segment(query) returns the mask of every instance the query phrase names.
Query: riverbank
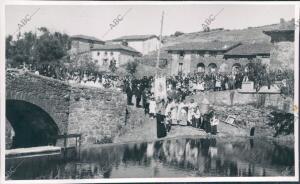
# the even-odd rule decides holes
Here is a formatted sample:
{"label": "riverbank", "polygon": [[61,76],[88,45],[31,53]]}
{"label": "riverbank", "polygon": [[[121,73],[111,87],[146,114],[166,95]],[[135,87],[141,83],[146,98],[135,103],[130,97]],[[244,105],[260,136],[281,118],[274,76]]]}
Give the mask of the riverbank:
{"label": "riverbank", "polygon": [[[271,108],[256,108],[251,105],[240,105],[238,106],[212,106],[212,109],[214,109],[218,115],[221,122],[218,126],[218,135],[213,135],[207,134],[204,130],[195,128],[190,126],[180,126],[178,125],[172,126],[171,130],[164,139],[173,138],[188,137],[193,136],[201,138],[212,137],[227,138],[234,137],[253,138],[262,138],[271,140],[277,142],[281,144],[286,144],[292,146],[294,145],[294,134],[286,135],[280,135],[276,137],[273,137],[275,130],[274,128],[268,125],[269,119],[268,117],[272,110]],[[149,116],[144,114],[142,109],[137,109],[133,107],[128,107],[130,116],[126,126],[123,128],[122,133],[115,137],[112,141],[113,143],[134,142],[147,142],[151,141],[158,140],[156,134],[156,120],[148,117]],[[228,115],[232,115],[237,116],[233,125],[225,123],[225,121]],[[254,136],[250,136],[250,131],[253,126],[255,129]]]}

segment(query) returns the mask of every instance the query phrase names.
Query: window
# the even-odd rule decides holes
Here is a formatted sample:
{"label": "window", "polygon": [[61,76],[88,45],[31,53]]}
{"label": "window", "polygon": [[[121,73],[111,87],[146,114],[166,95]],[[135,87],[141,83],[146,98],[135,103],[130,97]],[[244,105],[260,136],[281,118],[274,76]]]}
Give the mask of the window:
{"label": "window", "polygon": [[209,57],[209,53],[210,54],[207,50],[204,54],[204,57]]}
{"label": "window", "polygon": [[199,56],[204,57],[204,52],[198,51],[197,50],[197,54],[198,58]]}
{"label": "window", "polygon": [[179,63],[178,72],[178,73],[182,73],[183,67],[183,63]]}
{"label": "window", "polygon": [[89,44],[90,48],[93,48],[94,47],[94,43],[90,42]]}
{"label": "window", "polygon": [[180,51],[179,54],[180,57],[184,57],[185,54],[184,51]]}
{"label": "window", "polygon": [[217,55],[217,53],[215,52],[210,52],[210,56],[212,57],[216,57]]}

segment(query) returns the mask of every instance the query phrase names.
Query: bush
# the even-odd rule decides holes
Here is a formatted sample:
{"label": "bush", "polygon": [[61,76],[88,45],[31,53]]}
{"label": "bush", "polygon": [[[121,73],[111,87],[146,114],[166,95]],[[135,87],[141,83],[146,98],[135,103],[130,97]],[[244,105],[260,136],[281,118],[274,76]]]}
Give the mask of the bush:
{"label": "bush", "polygon": [[137,70],[138,62],[137,60],[132,61],[134,62],[129,61],[131,62],[127,63],[126,68],[126,70],[129,74],[134,75],[135,74]]}
{"label": "bush", "polygon": [[185,33],[178,31],[177,30],[174,34],[175,38],[176,37],[183,35]]}
{"label": "bush", "polygon": [[279,135],[286,135],[293,134],[294,132],[294,115],[290,113],[281,112],[277,111],[272,111],[270,116],[269,118],[270,122],[267,124],[271,126],[275,129],[276,133],[272,136],[276,137]]}
{"label": "bush", "polygon": [[98,139],[96,142],[96,144],[104,144],[113,143],[113,141],[111,137],[105,136],[99,141]]}

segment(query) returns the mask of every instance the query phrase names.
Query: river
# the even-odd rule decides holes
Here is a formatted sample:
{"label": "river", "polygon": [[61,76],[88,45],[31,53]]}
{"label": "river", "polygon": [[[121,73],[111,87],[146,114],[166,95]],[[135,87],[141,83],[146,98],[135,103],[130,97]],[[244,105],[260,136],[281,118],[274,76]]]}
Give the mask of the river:
{"label": "river", "polygon": [[169,177],[182,177],[229,176],[294,176],[294,151],[293,147],[279,144],[273,141],[261,139],[253,139],[241,138],[235,139],[229,138],[225,139],[219,138],[177,138],[149,142],[120,144],[96,145],[82,148],[80,154],[80,158],[64,158],[60,155],[56,156],[48,156],[20,159],[6,159],[6,172],[11,171],[7,179],[17,180],[24,179],[69,179],[116,178]]}

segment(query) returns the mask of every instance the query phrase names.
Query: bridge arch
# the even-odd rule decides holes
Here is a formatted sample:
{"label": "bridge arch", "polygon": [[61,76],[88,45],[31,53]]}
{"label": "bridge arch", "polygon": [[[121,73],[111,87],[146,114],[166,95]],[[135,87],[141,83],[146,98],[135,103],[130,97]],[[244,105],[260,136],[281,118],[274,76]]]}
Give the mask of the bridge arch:
{"label": "bridge arch", "polygon": [[55,136],[59,135],[59,129],[57,125],[53,119],[45,110],[38,106],[32,103],[23,100],[19,100],[7,99],[6,102],[6,118],[10,123],[14,130],[15,134],[12,145],[12,148],[19,148],[39,146],[52,145],[56,143]]}

